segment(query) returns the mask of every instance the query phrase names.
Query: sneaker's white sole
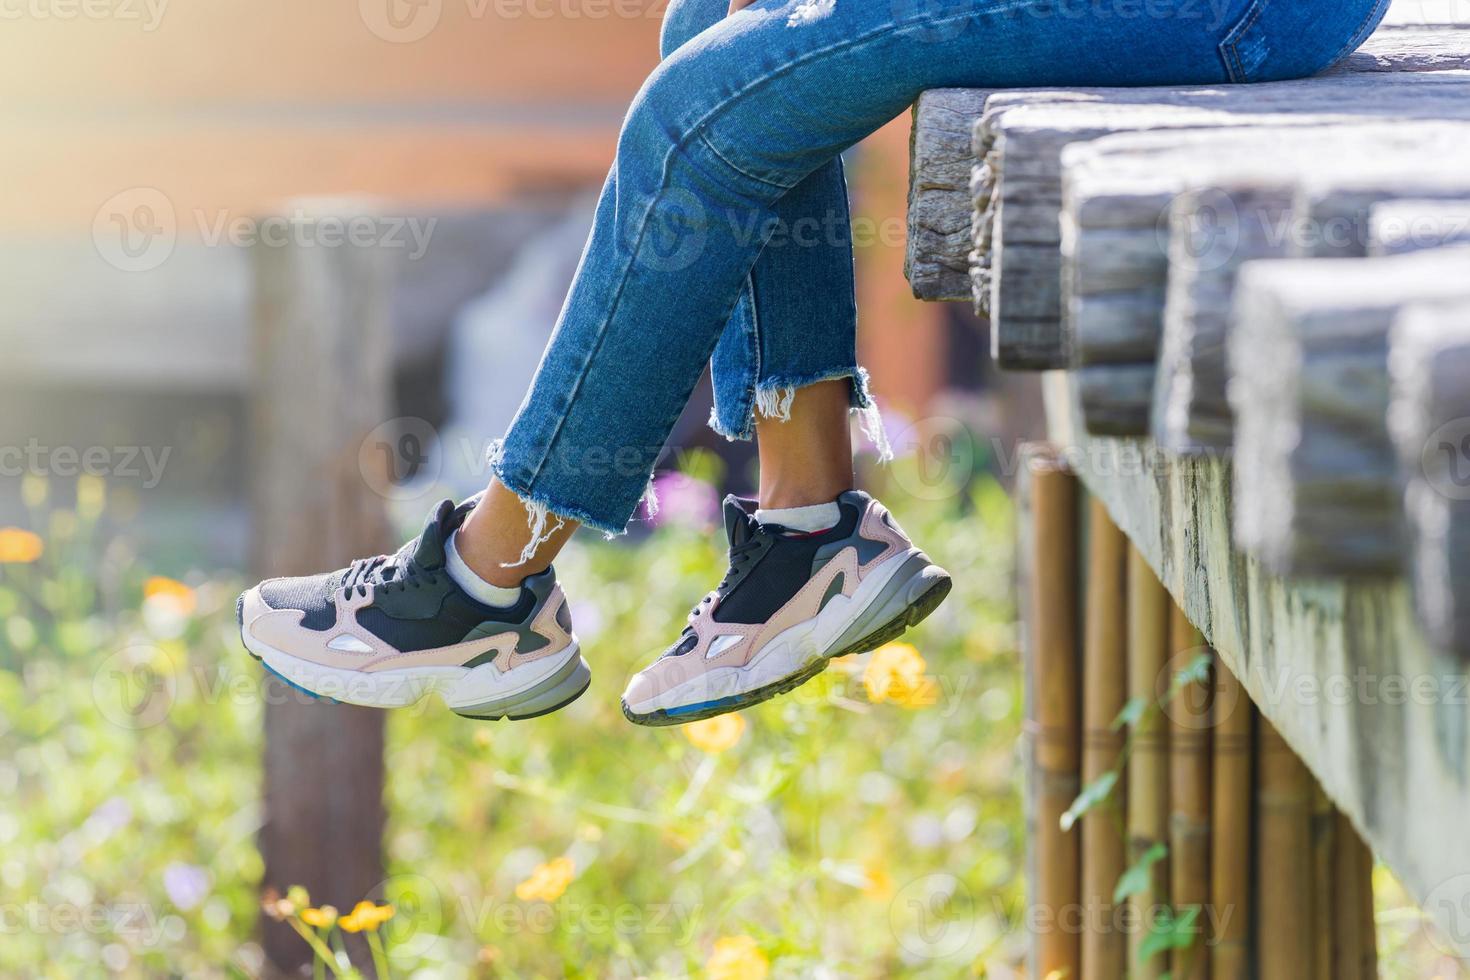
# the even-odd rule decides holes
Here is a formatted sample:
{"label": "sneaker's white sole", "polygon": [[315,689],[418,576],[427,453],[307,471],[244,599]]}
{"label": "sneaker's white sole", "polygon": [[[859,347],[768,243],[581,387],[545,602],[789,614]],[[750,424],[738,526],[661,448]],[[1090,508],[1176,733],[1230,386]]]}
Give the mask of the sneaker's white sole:
{"label": "sneaker's white sole", "polygon": [[[912,548],[885,561],[865,577],[851,596],[835,595],[815,617],[794,625],[777,635],[745,666],[716,668],[635,705],[624,702],[624,715],[638,724],[675,724],[745,707],[790,689],[819,672],[832,657],[869,648],[862,642],[896,628],[896,635],[928,614],[949,591],[949,575],[918,549]],[[909,616],[913,610],[922,610],[916,619]],[[932,605],[923,601],[933,595]]]}
{"label": "sneaker's white sole", "polygon": [[241,636],[246,648],[284,681],[312,695],[356,705],[381,708],[411,707],[431,693],[437,694],[451,711],[474,718],[527,718],[552,711],[575,700],[590,684],[590,669],[580,654],[576,640],[557,656],[538,659],[504,673],[491,662],[473,668],[444,666],[395,669],[367,672],[324,665],[290,655],[246,634]]}

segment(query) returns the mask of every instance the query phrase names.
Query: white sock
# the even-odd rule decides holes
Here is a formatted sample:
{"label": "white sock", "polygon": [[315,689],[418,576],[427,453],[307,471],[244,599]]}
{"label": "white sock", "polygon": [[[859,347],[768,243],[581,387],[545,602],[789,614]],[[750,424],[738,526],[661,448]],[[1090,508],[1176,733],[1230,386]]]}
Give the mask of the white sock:
{"label": "white sock", "polygon": [[451,580],[472,597],[485,605],[505,608],[513,605],[520,599],[520,587],[508,588],[496,586],[484,580],[467,565],[457,550],[456,541],[459,532],[457,530],[445,540],[446,569]]}
{"label": "white sock", "polygon": [[841,519],[840,507],[835,500],[827,503],[790,508],[766,509],[756,509],[755,518],[759,524],[773,523],[792,530],[810,533],[827,529],[836,525]]}

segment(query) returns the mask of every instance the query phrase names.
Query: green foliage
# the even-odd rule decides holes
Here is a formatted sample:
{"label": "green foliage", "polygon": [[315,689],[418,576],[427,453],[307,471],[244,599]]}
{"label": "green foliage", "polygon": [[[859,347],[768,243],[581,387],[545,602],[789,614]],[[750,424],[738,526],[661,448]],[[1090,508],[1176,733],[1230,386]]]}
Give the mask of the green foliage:
{"label": "green foliage", "polygon": [[[837,663],[806,687],[742,715],[746,726],[731,748],[711,754],[678,729],[640,730],[623,720],[617,701],[629,675],[669,644],[689,608],[724,572],[715,529],[667,525],[636,541],[605,543],[587,534],[557,561],[595,677],[591,691],[566,711],[520,724],[466,722],[432,700],[390,716],[386,899],[397,912],[381,929],[395,976],[679,977],[699,972],[721,937],[751,936],[776,976],[959,976],[985,961],[1015,966],[1027,943],[1013,910],[1022,906],[1022,823],[1015,747],[1021,702],[1011,591],[1012,511],[1001,488],[990,482],[940,502],[918,500],[898,487],[878,488],[906,529],[955,575],[955,594],[912,636],[938,697],[923,707],[869,702],[863,680],[868,657]],[[238,574],[188,576],[186,589],[154,582],[128,542],[69,511],[36,514],[47,553],[33,565],[0,565],[0,878],[9,908],[34,908],[33,919],[0,938],[0,976],[257,976],[255,935],[263,873],[259,852],[263,679],[234,634]],[[561,857],[574,868],[564,883],[548,870]],[[540,870],[539,897],[518,897],[527,882]]]}
{"label": "green foliage", "polygon": [[1113,896],[1113,902],[1120,903],[1147,890],[1151,881],[1152,867],[1168,855],[1167,845],[1157,841],[1132,865],[1119,877]]}

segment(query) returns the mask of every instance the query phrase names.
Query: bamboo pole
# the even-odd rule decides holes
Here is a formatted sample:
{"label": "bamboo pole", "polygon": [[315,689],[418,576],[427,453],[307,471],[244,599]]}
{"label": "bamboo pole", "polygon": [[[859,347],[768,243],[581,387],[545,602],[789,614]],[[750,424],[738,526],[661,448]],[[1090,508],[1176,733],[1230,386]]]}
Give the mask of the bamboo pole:
{"label": "bamboo pole", "polygon": [[1257,850],[1258,954],[1260,980],[1301,980],[1312,975],[1311,898],[1312,861],[1310,824],[1311,778],[1309,772],[1272,725],[1262,717],[1258,728],[1257,761],[1259,775],[1257,806],[1258,834]]}
{"label": "bamboo pole", "polygon": [[[1137,549],[1129,546],[1127,599],[1128,611],[1128,696],[1151,704],[1158,696],[1157,683],[1167,668],[1169,596]],[[1138,861],[1156,845],[1168,841],[1168,774],[1165,731],[1159,716],[1148,712],[1133,732],[1133,747],[1127,767],[1127,826],[1130,864]],[[1158,956],[1143,961],[1139,950],[1148,933],[1142,924],[1150,922],[1168,901],[1168,859],[1152,865],[1149,889],[1130,898],[1129,922],[1138,923],[1129,934],[1127,976],[1136,980],[1158,980],[1167,969],[1166,957]]]}
{"label": "bamboo pole", "polygon": [[1034,443],[1022,449],[1022,501],[1025,508],[1022,559],[1026,567],[1027,622],[1026,626],[1027,720],[1031,765],[1028,806],[1031,817],[1031,889],[1036,928],[1032,938],[1031,976],[1042,979],[1057,971],[1072,978],[1079,975],[1080,944],[1076,921],[1080,889],[1078,835],[1062,832],[1059,821],[1080,790],[1080,687],[1076,617],[1077,529],[1078,488],[1075,476],[1052,447]]}
{"label": "bamboo pole", "polygon": [[1245,980],[1251,974],[1249,957],[1252,801],[1252,745],[1255,709],[1236,676],[1217,658],[1215,662],[1215,686],[1213,699],[1211,873],[1210,913],[1213,928],[1210,962],[1210,980]]}
{"label": "bamboo pole", "polygon": [[[1195,683],[1181,690],[1166,706],[1165,712],[1169,729],[1170,873],[1171,903],[1176,914],[1183,915],[1191,906],[1200,909],[1196,926],[1203,932],[1210,899],[1210,784],[1209,685]],[[1202,637],[1177,604],[1171,608],[1170,631],[1171,664],[1175,670],[1182,668],[1203,645]],[[1209,976],[1209,961],[1202,941],[1171,953],[1170,972],[1173,980],[1202,980]]]}
{"label": "bamboo pole", "polygon": [[1311,841],[1312,885],[1309,912],[1311,922],[1313,969],[1312,975],[1319,980],[1336,980],[1332,972],[1334,956],[1333,947],[1337,939],[1333,931],[1335,895],[1334,866],[1336,861],[1335,836],[1337,816],[1336,809],[1319,783],[1313,779],[1311,794]]}
{"label": "bamboo pole", "polygon": [[1332,906],[1334,943],[1332,974],[1336,980],[1374,980],[1377,976],[1376,940],[1372,886],[1373,858],[1371,851],[1345,816],[1337,812],[1334,855],[1335,894]]}
{"label": "bamboo pole", "polygon": [[[1122,735],[1112,727],[1126,700],[1125,619],[1126,539],[1110,517],[1102,501],[1093,496],[1089,508],[1084,644],[1082,780],[1088,786],[1118,765],[1123,743]],[[1123,821],[1122,786],[1117,786],[1105,801],[1086,814],[1081,821],[1083,933],[1081,939],[1081,977],[1085,980],[1118,980],[1126,971],[1126,939],[1114,913],[1113,893],[1127,865]]]}

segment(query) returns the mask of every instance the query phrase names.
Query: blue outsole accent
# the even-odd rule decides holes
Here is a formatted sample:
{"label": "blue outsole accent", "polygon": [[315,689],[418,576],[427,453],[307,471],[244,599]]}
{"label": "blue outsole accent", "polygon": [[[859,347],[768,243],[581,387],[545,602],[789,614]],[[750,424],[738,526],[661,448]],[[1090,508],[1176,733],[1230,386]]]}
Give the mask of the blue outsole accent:
{"label": "blue outsole accent", "polygon": [[737,695],[711,701],[665,709],[664,713],[669,716],[675,717],[715,708],[721,708],[737,704],[741,701],[742,697]]}
{"label": "blue outsole accent", "polygon": [[339,704],[340,702],[333,698],[311,691],[292,681],[273,668],[262,659],[261,663],[265,670],[276,677],[287,686],[306,695],[314,700],[329,704]]}

